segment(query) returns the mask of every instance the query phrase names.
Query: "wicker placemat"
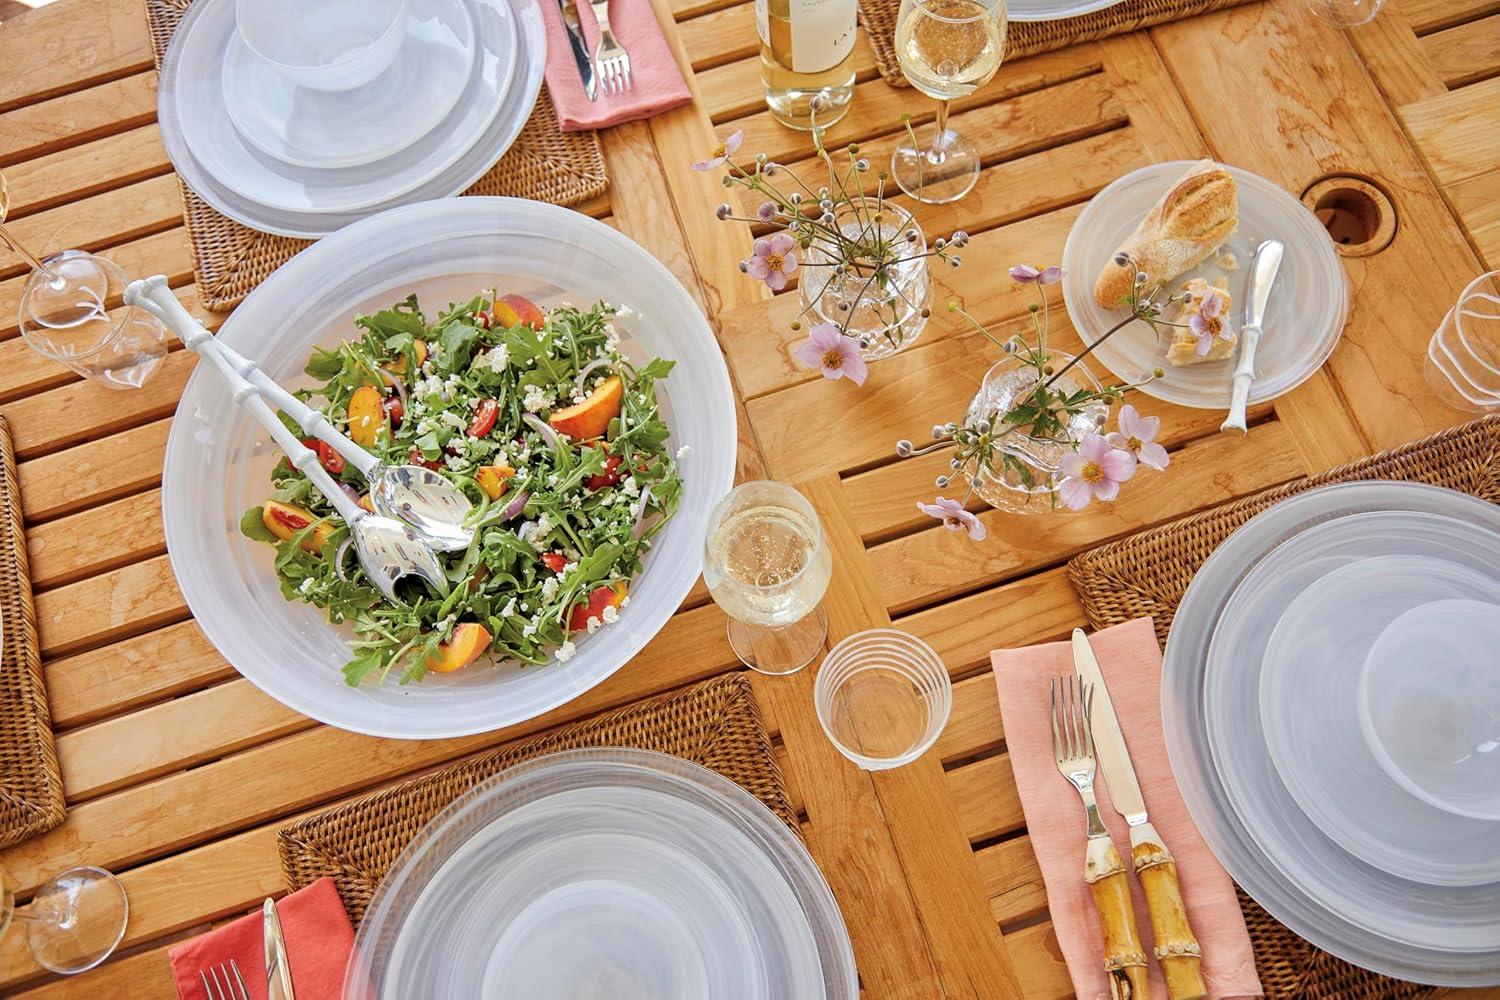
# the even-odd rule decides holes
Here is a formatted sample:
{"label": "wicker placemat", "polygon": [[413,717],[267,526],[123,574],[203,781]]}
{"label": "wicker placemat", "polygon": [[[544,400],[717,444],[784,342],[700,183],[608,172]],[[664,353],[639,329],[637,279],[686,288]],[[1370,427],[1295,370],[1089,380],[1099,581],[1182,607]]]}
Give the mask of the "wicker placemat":
{"label": "wicker placemat", "polygon": [[4,628],[0,650],[0,849],[56,827],[65,817],[63,788],[55,752],[41,666],[14,454],[8,423],[0,416],[0,628]]}
{"label": "wicker placemat", "polygon": [[[1464,492],[1500,504],[1500,416],[1493,415],[1357,462],[1256,494],[1085,552],[1069,562],[1069,575],[1082,600],[1091,625],[1097,629],[1146,615],[1153,616],[1159,640],[1164,643],[1176,608],[1193,576],[1215,547],[1254,515],[1292,495],[1332,483],[1379,479],[1423,482]],[[1241,891],[1240,900],[1254,948],[1258,970],[1268,997],[1280,1000],[1365,998],[1387,1000],[1433,995],[1434,989],[1373,974],[1323,952],[1288,930]]]}
{"label": "wicker placemat", "polygon": [[[1005,58],[1011,60],[1061,48],[1080,42],[1095,40],[1238,5],[1249,0],[1123,0],[1114,6],[1088,14],[1052,21],[1026,22],[1012,21],[1008,24]],[[888,84],[899,87],[909,86],[900,70],[894,51],[894,36],[901,0],[859,0],[860,18],[868,34],[879,72]]]}
{"label": "wicker placemat", "polygon": [[[467,195],[512,196],[567,206],[579,204],[603,193],[609,187],[600,141],[596,132],[561,132],[549,92],[544,84],[531,115],[512,146],[491,170],[463,193]],[[224,311],[232,308],[272,272],[311,242],[259,232],[223,216],[181,182],[184,215],[193,251],[195,279],[200,302],[209,310]],[[158,71],[171,37],[191,0],[146,0],[147,18]]]}
{"label": "wicker placemat", "polygon": [[501,748],[287,826],[278,835],[283,870],[292,889],[298,889],[323,876],[332,876],[353,922],[359,924],[382,876],[428,821],[459,796],[481,781],[520,762],[567,749],[618,746],[654,750],[702,764],[735,782],[766,805],[795,832],[798,826],[747,678],[735,672]]}

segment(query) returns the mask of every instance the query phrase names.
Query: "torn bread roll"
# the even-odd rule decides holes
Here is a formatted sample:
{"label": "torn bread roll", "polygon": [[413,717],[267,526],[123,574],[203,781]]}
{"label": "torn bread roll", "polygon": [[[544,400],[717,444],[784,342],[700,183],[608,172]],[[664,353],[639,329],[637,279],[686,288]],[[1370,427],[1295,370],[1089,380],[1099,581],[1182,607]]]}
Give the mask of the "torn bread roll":
{"label": "torn bread roll", "polygon": [[1209,159],[1194,164],[1158,201],[1103,269],[1093,290],[1098,304],[1105,308],[1117,308],[1130,296],[1137,272],[1146,274],[1146,290],[1156,289],[1204,261],[1222,245],[1238,226],[1236,183],[1226,169]]}

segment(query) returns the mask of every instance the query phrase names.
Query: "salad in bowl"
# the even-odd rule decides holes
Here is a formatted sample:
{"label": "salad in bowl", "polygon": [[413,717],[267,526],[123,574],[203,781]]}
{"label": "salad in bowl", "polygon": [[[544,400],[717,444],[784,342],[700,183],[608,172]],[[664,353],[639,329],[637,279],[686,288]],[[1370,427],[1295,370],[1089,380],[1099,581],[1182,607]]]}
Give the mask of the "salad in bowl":
{"label": "salad in bowl", "polygon": [[[358,334],[330,348],[314,348],[304,371],[316,384],[295,394],[383,463],[419,465],[441,473],[474,503],[465,523],[474,533],[468,548],[440,554],[447,594],[414,579],[403,582],[396,601],[387,600],[353,560],[349,530],[307,476],[284,459],[273,466],[265,502],[244,511],[239,528],[246,536],[276,547],[274,567],[283,597],[319,607],[332,625],[352,627],[351,657],[342,669],[346,683],[420,682],[430,673],[451,673],[485,662],[539,667],[575,656],[577,639],[618,621],[648,549],[678,507],[682,486],[655,386],[674,365],[658,357],[636,365],[621,355],[616,307],[600,302],[586,309],[564,304],[545,311],[524,297],[488,289],[429,315],[416,295],[354,320]],[[322,465],[360,505],[375,510],[364,477],[329,445],[308,438]]]}

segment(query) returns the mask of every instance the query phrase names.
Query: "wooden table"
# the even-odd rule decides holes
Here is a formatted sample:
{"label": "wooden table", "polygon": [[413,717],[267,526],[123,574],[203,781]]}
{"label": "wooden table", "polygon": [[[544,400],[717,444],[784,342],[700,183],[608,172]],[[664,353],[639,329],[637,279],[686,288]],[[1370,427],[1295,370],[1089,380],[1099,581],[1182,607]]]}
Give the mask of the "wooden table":
{"label": "wooden table", "polygon": [[[995,351],[939,309],[917,347],[875,366],[865,389],[813,378],[789,359],[792,296],[770,297],[736,270],[750,234],[711,217],[724,189],[688,166],[733,127],[746,130],[746,147],[791,163],[807,157],[806,140],[775,125],[761,107],[752,4],[746,0],[656,0],[699,99],[694,106],[604,134],[613,195],[583,207],[662,258],[715,320],[742,397],[740,473],[800,482],[819,508],[837,557],[827,604],[833,636],[892,621],[935,644],[955,678],[955,711],[935,750],[910,767],[874,777],[851,768],[828,744],[812,715],[812,675],[753,680],[811,848],[840,898],[868,997],[1056,998],[1070,993],[1014,787],[986,651],[1056,638],[1084,620],[1061,564],[1072,554],[1104,540],[1396,444],[1465,419],[1436,403],[1419,363],[1431,330],[1472,276],[1500,261],[1500,0],[1392,0],[1376,22],[1343,35],[1311,18],[1296,0],[1272,0],[1005,65],[993,83],[957,107],[955,124],[982,144],[986,168],[976,191],[957,205],[922,213],[930,235],[961,226],[975,235],[964,268],[940,275],[939,302],[956,297],[984,320],[1010,325],[1025,309],[1003,266],[1058,261],[1068,229],[1090,195],[1123,172],[1157,160],[1211,155],[1258,172],[1297,194],[1331,173],[1364,176],[1392,200],[1399,219],[1393,243],[1373,256],[1346,258],[1353,305],[1344,339],[1326,367],[1298,390],[1252,412],[1253,431],[1241,441],[1216,434],[1220,414],[1137,400],[1163,418],[1174,459],[1168,474],[1082,515],[1030,518],[985,513],[991,539],[976,546],[916,512],[944,458],[892,461],[893,441],[959,415]],[[699,592],[630,666],[574,703],[504,733],[442,742],[382,741],[329,729],[284,708],[238,677],[195,627],[169,570],[159,512],[160,466],[170,419],[194,357],[175,351],[146,390],[118,394],[81,381],[26,350],[14,323],[22,269],[0,257],[0,407],[15,437],[46,676],[70,808],[65,825],[0,855],[23,894],[63,866],[93,862],[122,874],[132,918],[119,955],[75,980],[51,980],[31,962],[16,932],[0,940],[0,992],[42,997],[171,997],[167,947],[283,891],[274,834],[286,821],[470,753],[738,666],[724,639],[722,615]],[[175,181],[155,124],[155,80],[140,0],[63,0],[0,26],[0,160],[10,181],[15,230],[36,245],[104,249],[131,274],[166,273],[182,301],[199,310]],[[857,99],[829,143],[859,140],[875,161],[887,156],[903,110],[928,120],[931,102],[882,82],[861,39]]]}

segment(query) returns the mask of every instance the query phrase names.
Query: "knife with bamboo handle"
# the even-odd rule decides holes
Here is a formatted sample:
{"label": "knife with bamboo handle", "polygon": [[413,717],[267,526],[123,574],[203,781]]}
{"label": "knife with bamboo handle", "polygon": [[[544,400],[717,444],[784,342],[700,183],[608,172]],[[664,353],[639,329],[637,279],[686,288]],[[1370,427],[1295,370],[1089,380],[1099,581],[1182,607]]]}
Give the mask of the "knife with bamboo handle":
{"label": "knife with bamboo handle", "polygon": [[1207,991],[1201,975],[1201,950],[1189,924],[1178,881],[1175,861],[1150,821],[1125,740],[1097,659],[1082,629],[1075,629],[1071,635],[1076,670],[1085,682],[1092,684],[1091,727],[1095,750],[1114,808],[1125,818],[1130,828],[1132,861],[1146,896],[1155,942],[1155,954],[1161,966],[1171,1000],[1194,1000],[1205,996]]}

